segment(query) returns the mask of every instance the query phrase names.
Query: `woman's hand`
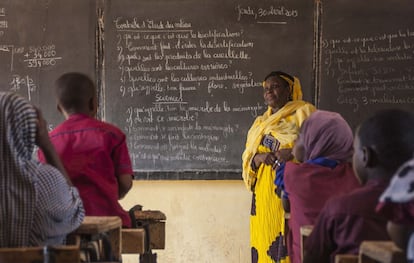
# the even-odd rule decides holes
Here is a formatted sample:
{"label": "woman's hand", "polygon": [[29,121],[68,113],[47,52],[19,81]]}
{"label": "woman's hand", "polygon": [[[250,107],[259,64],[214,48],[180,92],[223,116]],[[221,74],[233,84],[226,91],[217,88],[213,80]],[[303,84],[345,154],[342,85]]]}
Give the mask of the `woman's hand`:
{"label": "woman's hand", "polygon": [[253,159],[254,164],[257,169],[262,163],[263,163],[267,165],[274,165],[274,164],[277,159],[275,154],[271,152],[267,153],[264,153],[256,154]]}
{"label": "woman's hand", "polygon": [[255,170],[263,163],[267,165],[272,165],[273,169],[276,169],[281,163],[289,161],[293,159],[292,151],[291,147],[287,149],[281,149],[274,153],[271,152],[267,153],[256,154],[253,159]]}
{"label": "woman's hand", "polygon": [[275,154],[280,163],[289,161],[293,159],[292,150],[291,148],[286,148],[284,149],[278,150]]}

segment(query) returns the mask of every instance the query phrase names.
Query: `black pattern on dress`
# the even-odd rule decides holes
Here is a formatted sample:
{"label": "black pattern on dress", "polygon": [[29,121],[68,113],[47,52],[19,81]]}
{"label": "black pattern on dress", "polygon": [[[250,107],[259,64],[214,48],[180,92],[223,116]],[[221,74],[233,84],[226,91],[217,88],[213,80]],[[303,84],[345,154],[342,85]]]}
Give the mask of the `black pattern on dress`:
{"label": "black pattern on dress", "polygon": [[275,262],[279,262],[281,260],[286,258],[287,256],[287,248],[285,244],[283,235],[280,232],[279,234],[272,243],[267,252],[267,253]]}
{"label": "black pattern on dress", "polygon": [[255,193],[253,193],[252,198],[251,210],[251,214],[252,216],[256,215],[256,197]]}
{"label": "black pattern on dress", "polygon": [[257,263],[258,261],[258,252],[256,248],[255,247],[251,247],[251,258],[252,256],[251,261],[253,263]]}

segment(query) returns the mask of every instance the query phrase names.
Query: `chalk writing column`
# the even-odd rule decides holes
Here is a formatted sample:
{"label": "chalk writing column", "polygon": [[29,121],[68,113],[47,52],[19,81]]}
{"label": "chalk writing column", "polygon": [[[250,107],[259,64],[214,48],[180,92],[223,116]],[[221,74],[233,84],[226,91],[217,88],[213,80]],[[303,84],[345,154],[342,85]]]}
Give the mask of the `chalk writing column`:
{"label": "chalk writing column", "polygon": [[[254,47],[254,42],[243,37],[243,31],[226,28],[203,31],[193,28],[192,24],[182,19],[176,21],[164,20],[159,21],[132,19],[118,17],[113,21],[117,32],[117,58],[119,70],[119,95],[129,101],[139,98],[140,103],[134,103],[126,109],[124,127],[129,137],[129,147],[134,151],[133,160],[148,160],[161,166],[166,162],[182,161],[182,163],[203,163],[208,162],[218,166],[226,164],[228,151],[226,140],[231,138],[238,128],[237,124],[230,124],[225,121],[219,121],[222,115],[230,112],[250,110],[239,107],[230,107],[226,98],[218,101],[214,96],[236,92],[243,94],[245,89],[261,85],[252,79],[252,73],[242,71],[233,66],[234,62],[241,63],[250,59],[249,51]],[[252,105],[255,112],[264,110],[262,105]],[[195,101],[196,96],[206,98],[201,100]]]}

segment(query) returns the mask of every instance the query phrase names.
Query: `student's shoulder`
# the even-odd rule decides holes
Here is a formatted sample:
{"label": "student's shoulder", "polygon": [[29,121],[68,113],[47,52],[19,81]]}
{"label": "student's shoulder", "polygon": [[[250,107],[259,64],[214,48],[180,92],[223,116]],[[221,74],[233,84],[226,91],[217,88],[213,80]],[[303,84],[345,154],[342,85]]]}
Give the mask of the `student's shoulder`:
{"label": "student's shoulder", "polygon": [[322,166],[315,164],[305,162],[303,163],[297,163],[292,161],[288,161],[290,162],[287,162],[285,167],[284,174],[290,177],[297,179],[303,179],[304,177],[308,177],[318,173],[322,170],[327,169]]}
{"label": "student's shoulder", "polygon": [[308,165],[305,163],[299,163],[291,161],[287,161],[285,165],[284,172],[285,175],[289,175],[289,177],[293,178],[300,177],[300,174],[298,174],[304,171],[304,170],[308,170]]}
{"label": "student's shoulder", "polygon": [[308,188],[312,188],[314,184],[318,181],[323,180],[323,176],[319,176],[321,166],[309,163],[298,163],[290,161],[286,163],[284,170],[284,176],[285,186],[289,188],[293,191],[301,191]]}
{"label": "student's shoulder", "polygon": [[355,199],[357,199],[356,195],[355,194],[353,190],[352,192],[340,195],[334,196],[327,200],[323,209],[328,211],[333,214],[342,213],[351,210],[352,206],[355,205]]}
{"label": "student's shoulder", "polygon": [[97,120],[96,119],[97,123],[97,128],[99,128],[104,131],[108,133],[112,134],[118,137],[123,137],[127,136],[125,134],[120,128],[113,124],[108,122]]}

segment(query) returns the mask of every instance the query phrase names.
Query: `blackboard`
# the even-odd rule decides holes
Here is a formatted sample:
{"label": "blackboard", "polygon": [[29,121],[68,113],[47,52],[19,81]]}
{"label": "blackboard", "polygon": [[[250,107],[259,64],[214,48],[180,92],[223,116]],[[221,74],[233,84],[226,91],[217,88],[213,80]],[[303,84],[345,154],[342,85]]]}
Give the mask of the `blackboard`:
{"label": "blackboard", "polygon": [[123,129],[127,135],[129,148],[135,170],[149,178],[176,179],[218,179],[241,178],[241,155],[244,149],[247,131],[255,118],[266,110],[261,85],[263,79],[270,71],[283,70],[301,78],[305,100],[312,101],[314,81],[314,3],[310,1],[251,1],[157,0],[114,0],[104,2],[104,53],[103,118]]}
{"label": "blackboard", "polygon": [[384,0],[380,1],[368,0],[361,1],[351,0],[330,0],[322,2],[321,31],[322,40],[320,44],[321,49],[320,74],[320,84],[318,88],[318,106],[321,108],[340,112],[349,122],[354,129],[364,119],[379,109],[398,108],[414,111],[414,5],[412,1],[404,0]]}
{"label": "blackboard", "polygon": [[260,85],[264,76],[272,70],[283,70],[301,78],[305,100],[315,103],[317,107],[341,113],[353,128],[374,111],[386,108],[400,108],[414,111],[414,6],[409,0],[365,0],[295,1],[270,0],[264,1],[242,0],[238,1],[200,0],[71,0],[1,0],[0,8],[0,90],[16,91],[41,108],[52,129],[63,119],[57,111],[53,94],[53,83],[58,76],[67,71],[82,71],[96,80],[100,100],[99,117],[120,127],[126,133],[135,171],[140,179],[240,179],[241,159],[247,131],[254,119],[265,111]]}
{"label": "blackboard", "polygon": [[14,0],[1,0],[0,6],[0,91],[15,91],[22,95],[40,108],[49,124],[50,130],[64,118],[57,112],[53,89],[53,83],[60,74],[69,71],[80,71],[95,77],[95,46],[96,10],[94,1],[74,0],[69,1],[63,0],[32,0],[28,1]]}

